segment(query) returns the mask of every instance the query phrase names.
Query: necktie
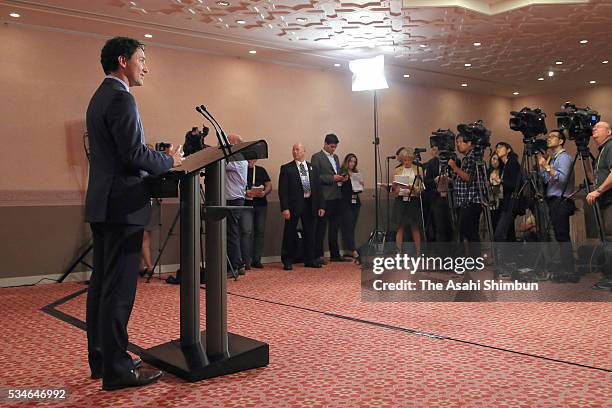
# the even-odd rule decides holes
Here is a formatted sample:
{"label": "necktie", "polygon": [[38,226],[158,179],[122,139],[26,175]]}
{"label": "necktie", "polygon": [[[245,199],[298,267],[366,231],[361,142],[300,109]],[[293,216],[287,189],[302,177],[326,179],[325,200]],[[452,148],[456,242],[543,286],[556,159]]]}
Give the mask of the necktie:
{"label": "necktie", "polygon": [[308,194],[311,190],[308,174],[305,167],[303,163],[300,163],[299,169],[300,169],[301,178],[303,187],[304,193]]}

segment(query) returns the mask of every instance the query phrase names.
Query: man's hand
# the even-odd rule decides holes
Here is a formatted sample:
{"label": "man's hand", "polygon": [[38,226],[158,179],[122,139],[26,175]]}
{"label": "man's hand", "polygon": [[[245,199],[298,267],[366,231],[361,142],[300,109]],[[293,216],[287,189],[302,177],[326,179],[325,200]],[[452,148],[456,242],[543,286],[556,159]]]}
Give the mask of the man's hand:
{"label": "man's hand", "polygon": [[456,162],[452,159],[448,160],[448,165],[453,171],[456,170],[457,166]]}
{"label": "man's hand", "polygon": [[172,145],[171,144],[168,150],[168,154],[172,157],[173,161],[173,167],[176,167],[181,165],[184,160],[184,151],[183,153],[182,145],[179,145],[175,150]]}
{"label": "man's hand", "polygon": [[325,209],[319,209],[318,212],[318,216],[320,217],[324,217],[325,213]]}
{"label": "man's hand", "polygon": [[337,182],[342,182],[347,181],[348,177],[349,176],[344,176],[336,174],[335,176],[334,174],[334,181]]}
{"label": "man's hand", "polygon": [[252,190],[246,190],[246,193],[245,194],[247,198],[251,198],[255,197],[254,191]]}
{"label": "man's hand", "polygon": [[291,216],[290,214],[290,210],[287,209],[287,210],[282,211],[283,218],[286,220],[290,220]]}
{"label": "man's hand", "polygon": [[601,193],[597,191],[591,191],[586,197],[586,199],[589,205],[593,205],[595,203],[596,199],[600,197]]}
{"label": "man's hand", "polygon": [[538,159],[538,163],[541,168],[543,169],[547,166],[548,162],[546,158],[545,157],[540,155]]}

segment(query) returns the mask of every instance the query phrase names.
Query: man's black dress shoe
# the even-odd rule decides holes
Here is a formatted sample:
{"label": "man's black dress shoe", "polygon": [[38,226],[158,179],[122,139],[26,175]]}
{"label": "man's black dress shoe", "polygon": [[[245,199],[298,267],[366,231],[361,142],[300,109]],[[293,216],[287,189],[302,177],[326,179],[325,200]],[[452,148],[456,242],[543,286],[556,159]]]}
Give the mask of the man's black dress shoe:
{"label": "man's black dress shoe", "polygon": [[322,268],[322,265],[318,263],[314,262],[310,263],[304,263],[304,266],[308,268]]}
{"label": "man's black dress shoe", "polygon": [[[91,379],[97,380],[95,379],[100,379],[104,376],[103,375],[101,371],[96,371],[91,373]],[[140,358],[134,358],[133,361],[134,368],[138,368],[141,367],[143,362],[142,361]]]}
{"label": "man's black dress shoe", "polygon": [[318,257],[315,261],[320,264],[323,265],[327,265],[328,263],[325,259],[324,257]]}
{"label": "man's black dress shoe", "polygon": [[113,390],[117,390],[130,387],[137,387],[150,384],[162,377],[163,373],[161,370],[147,369],[141,367],[130,371],[119,377],[112,380],[103,380],[102,389],[108,391]]}
{"label": "man's black dress shoe", "polygon": [[284,270],[288,271],[293,269],[292,264],[284,264],[283,267]]}
{"label": "man's black dress shoe", "polygon": [[260,263],[262,262],[254,262],[250,265],[254,268],[256,268],[260,269],[264,268],[263,264]]}

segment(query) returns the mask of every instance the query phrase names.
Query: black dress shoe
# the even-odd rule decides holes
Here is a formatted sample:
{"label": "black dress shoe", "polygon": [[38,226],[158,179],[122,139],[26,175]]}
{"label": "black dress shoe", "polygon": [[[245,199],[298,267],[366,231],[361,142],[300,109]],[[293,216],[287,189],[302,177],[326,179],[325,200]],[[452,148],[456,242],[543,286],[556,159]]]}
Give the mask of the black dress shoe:
{"label": "black dress shoe", "polygon": [[304,266],[308,268],[322,268],[322,265],[316,262],[312,262],[310,263],[304,263]]}
{"label": "black dress shoe", "polygon": [[112,380],[103,380],[102,389],[108,391],[113,390],[117,390],[130,387],[137,387],[151,384],[163,376],[163,372],[159,370],[147,369],[141,367],[130,371],[119,377]]}
{"label": "black dress shoe", "polygon": [[262,262],[254,262],[250,265],[254,268],[261,269],[265,267],[260,263]]}
{"label": "black dress shoe", "polygon": [[[91,373],[91,379],[98,380],[96,379],[101,379],[103,376],[102,371],[96,371]],[[133,359],[133,362],[134,368],[138,368],[141,367],[143,362],[142,361],[140,358],[135,358],[137,359]]]}
{"label": "black dress shoe", "polygon": [[327,265],[328,263],[325,259],[324,257],[318,257],[315,261],[320,264],[323,265]]}
{"label": "black dress shoe", "polygon": [[284,270],[288,271],[293,269],[292,264],[284,264],[283,267]]}
{"label": "black dress shoe", "polygon": [[335,262],[350,262],[352,261],[339,256],[335,256],[337,257],[332,257],[331,256],[330,261]]}

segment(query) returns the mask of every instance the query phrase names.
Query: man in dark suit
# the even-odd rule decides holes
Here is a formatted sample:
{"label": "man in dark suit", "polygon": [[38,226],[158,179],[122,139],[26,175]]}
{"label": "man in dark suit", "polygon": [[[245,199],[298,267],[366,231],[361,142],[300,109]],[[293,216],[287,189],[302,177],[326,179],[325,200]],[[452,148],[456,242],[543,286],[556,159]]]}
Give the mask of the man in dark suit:
{"label": "man in dark suit", "polygon": [[101,61],[106,77],[93,96],[87,110],[86,120],[90,150],[89,180],[86,199],[85,217],[92,230],[94,250],[93,269],[88,289],[86,317],[87,322],[88,356],[92,379],[103,378],[103,389],[110,390],[149,384],[161,377],[162,371],[140,368],[141,360],[133,361],[127,351],[128,340],[127,327],[135,296],[144,226],[148,223],[150,215],[150,197],[146,188],[144,176],[162,174],[182,162],[182,148],[170,148],[168,155],[149,149],[144,143],[144,134],[135,100],[129,91],[131,87],[142,85],[147,69],[143,45],[135,39],[116,37],[106,42],[101,53]]}
{"label": "man in dark suit", "polygon": [[281,257],[285,270],[291,270],[293,262],[297,249],[297,223],[301,219],[303,233],[304,255],[304,263],[305,267],[320,268],[321,264],[314,259],[314,229],[317,216],[322,217],[325,213],[319,182],[319,177],[315,168],[309,163],[305,161],[305,148],[300,142],[293,146],[292,151],[294,160],[281,166],[278,191],[280,202],[281,211],[285,221]]}
{"label": "man in dark suit", "polygon": [[330,253],[330,260],[338,262],[346,261],[340,255],[338,243],[338,233],[341,220],[341,189],[342,183],[348,180],[348,174],[340,175],[340,165],[338,156],[334,153],[339,142],[338,137],[334,134],[327,134],[325,137],[324,146],[322,150],[314,154],[311,159],[313,167],[316,169],[319,175],[326,212],[324,217],[319,218],[316,228],[316,243],[315,254],[318,259],[319,263],[325,263],[323,256],[324,256],[323,244],[328,222],[329,226],[328,241]]}

